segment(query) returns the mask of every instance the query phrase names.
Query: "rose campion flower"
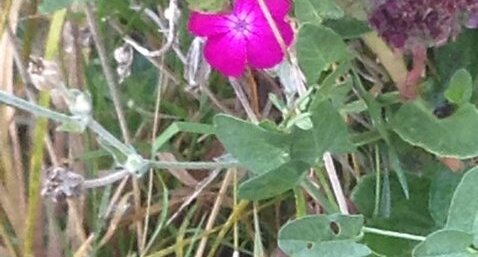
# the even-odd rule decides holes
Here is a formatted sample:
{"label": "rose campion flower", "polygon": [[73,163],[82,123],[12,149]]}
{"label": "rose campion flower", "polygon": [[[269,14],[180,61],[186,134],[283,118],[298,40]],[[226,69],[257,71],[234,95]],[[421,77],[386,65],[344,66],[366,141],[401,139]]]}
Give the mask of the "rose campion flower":
{"label": "rose campion flower", "polygon": [[[285,55],[274,35],[270,26],[265,17],[257,0],[236,0],[230,12],[224,13],[212,14],[193,12],[191,14],[188,27],[191,32],[197,36],[206,37],[206,44],[204,50],[205,58],[211,66],[225,75],[236,77],[241,76],[247,66],[260,69],[270,68],[281,62]],[[286,16],[290,8],[291,4],[290,0],[264,0],[286,45],[289,46],[293,39],[293,31],[291,26],[286,20]]]}

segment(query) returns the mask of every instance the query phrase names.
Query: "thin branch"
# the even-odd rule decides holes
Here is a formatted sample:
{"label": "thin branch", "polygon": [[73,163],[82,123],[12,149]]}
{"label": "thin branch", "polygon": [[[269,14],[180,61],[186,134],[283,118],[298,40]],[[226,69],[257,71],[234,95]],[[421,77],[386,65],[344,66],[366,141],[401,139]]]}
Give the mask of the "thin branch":
{"label": "thin branch", "polygon": [[339,181],[335,167],[333,163],[333,160],[331,155],[330,152],[326,152],[323,157],[325,165],[325,167],[335,195],[335,197],[339,206],[340,210],[342,214],[349,214],[348,210],[347,205],[343,191]]}
{"label": "thin branch", "polygon": [[258,122],[258,118],[257,118],[248,101],[247,97],[244,92],[242,86],[239,81],[235,78],[230,77],[229,80],[236,94],[248,117],[252,122],[256,123]]}
{"label": "thin branch", "polygon": [[384,230],[375,228],[365,227],[363,228],[363,232],[368,233],[376,234],[379,235],[383,235],[385,236],[398,238],[411,240],[416,241],[425,241],[426,239],[426,237],[410,234],[398,232]]}
{"label": "thin branch", "polygon": [[118,23],[112,20],[109,20],[109,25],[121,35],[123,36],[123,40],[129,44],[137,51],[141,54],[152,64],[159,70],[166,75],[176,84],[180,84],[180,79],[169,69],[163,64],[159,62],[154,58],[145,54],[149,51],[147,49],[143,47],[132,38],[125,33]]}
{"label": "thin branch", "polygon": [[[174,25],[176,24],[171,24],[171,21],[176,22],[174,19],[174,14],[170,16],[168,20],[169,28],[167,28],[164,22],[159,18],[155,12],[147,8],[143,8],[139,6],[132,6],[131,9],[138,11],[143,11],[149,19],[150,18],[159,27],[161,32],[167,33],[168,42],[171,42],[170,48],[171,46],[182,63],[186,63],[186,56],[182,52],[176,39],[174,36]],[[177,7],[177,0],[171,0],[169,7],[171,12],[175,11],[173,9],[180,10]],[[159,51],[150,52],[150,56],[160,56],[157,53],[153,54],[162,50],[157,50]],[[143,49],[149,52],[149,50]],[[165,44],[168,45],[168,43]]]}
{"label": "thin branch", "polygon": [[[6,104],[32,113],[38,116],[44,117],[63,123],[77,124],[79,121],[74,118],[31,103],[23,99],[0,90],[0,101]],[[174,162],[164,161],[144,160],[150,168],[165,169],[195,169],[199,170],[203,169],[230,168],[239,166],[239,163],[235,160],[230,161],[206,162]],[[91,119],[88,123],[87,127],[89,128],[101,138],[114,147],[127,157],[132,154],[136,154],[136,152],[133,148],[126,145],[117,139],[109,132],[105,129],[95,120]]]}
{"label": "thin branch", "polygon": [[83,187],[84,189],[88,189],[106,186],[110,185],[124,178],[129,175],[130,175],[130,172],[126,170],[120,170],[122,171],[117,171],[105,176],[98,178],[85,180],[83,183]]}
{"label": "thin branch", "polygon": [[[231,169],[230,168],[225,176],[217,197],[215,202],[213,206],[209,217],[206,224],[205,229],[206,231],[210,230],[214,226],[214,222],[216,221],[217,216],[219,213],[220,207],[225,196],[227,189],[234,177],[235,172]],[[207,237],[203,237],[205,238],[202,238],[199,244],[196,252],[195,257],[199,257],[204,256],[204,252],[206,248],[207,241]]]}
{"label": "thin branch", "polygon": [[125,117],[121,106],[119,94],[117,90],[118,84],[113,74],[113,69],[109,66],[106,52],[103,40],[100,38],[92,5],[90,4],[86,4],[85,10],[88,22],[91,32],[93,38],[97,49],[101,64],[112,99],[124,140],[126,144],[130,144],[130,138]]}

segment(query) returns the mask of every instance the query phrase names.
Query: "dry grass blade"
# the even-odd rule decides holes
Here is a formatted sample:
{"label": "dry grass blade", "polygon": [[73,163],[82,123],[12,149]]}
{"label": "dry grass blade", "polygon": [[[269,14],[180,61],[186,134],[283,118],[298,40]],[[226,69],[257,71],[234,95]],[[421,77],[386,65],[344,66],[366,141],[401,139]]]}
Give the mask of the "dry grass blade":
{"label": "dry grass blade", "polygon": [[199,195],[217,176],[219,174],[220,170],[217,169],[210,173],[210,175],[205,179],[198,184],[197,185],[196,190],[184,201],[180,207],[170,218],[166,223],[166,225],[169,225],[182,211],[185,208],[195,199],[199,196]]}
{"label": "dry grass blade", "polygon": [[87,240],[86,233],[84,230],[83,225],[84,219],[82,211],[83,207],[82,204],[84,199],[78,198],[67,198],[68,208],[69,213],[68,218],[68,230],[70,238],[72,242],[73,247],[78,247],[84,243]]}
{"label": "dry grass blade", "polygon": [[[220,189],[218,193],[218,196],[214,204],[209,217],[206,224],[205,230],[210,230],[213,226],[219,212],[222,201],[224,199],[227,189],[234,177],[235,173],[233,169],[231,169],[227,171],[227,172]],[[207,242],[207,238],[205,237],[206,238],[202,238],[198,246],[198,248],[196,252],[195,257],[200,257],[204,256],[204,252],[206,247]]]}
{"label": "dry grass blade", "polygon": [[343,214],[349,214],[345,197],[334,165],[332,157],[330,153],[331,152],[326,152],[323,157],[325,165],[326,170],[329,177],[330,182],[332,186],[333,191],[341,212]]}
{"label": "dry grass blade", "polygon": [[98,245],[103,246],[111,239],[115,233],[122,218],[129,208],[130,204],[129,203],[130,200],[133,195],[130,191],[122,197],[116,206],[112,217],[107,230],[105,234]]}
{"label": "dry grass blade", "polygon": [[90,256],[91,246],[92,242],[93,244],[93,238],[94,240],[95,236],[94,234],[91,234],[83,243],[78,249],[73,256],[74,257],[86,257]]}
{"label": "dry grass blade", "polygon": [[[3,175],[2,182],[2,188],[5,194],[1,201],[2,207],[6,213],[9,220],[12,225],[16,235],[21,238],[23,236],[24,224],[25,203],[24,198],[24,182],[13,164],[14,157],[9,136],[9,129],[14,113],[14,109],[9,107],[0,107],[0,124],[4,124],[0,128],[0,145],[2,146],[0,150],[0,170]],[[2,5],[3,14],[0,23],[1,28],[0,41],[0,90],[11,93],[13,93],[13,79],[14,73],[13,66],[14,62],[12,44],[9,38],[7,27],[12,30],[16,30],[19,13],[22,1],[5,1]]]}

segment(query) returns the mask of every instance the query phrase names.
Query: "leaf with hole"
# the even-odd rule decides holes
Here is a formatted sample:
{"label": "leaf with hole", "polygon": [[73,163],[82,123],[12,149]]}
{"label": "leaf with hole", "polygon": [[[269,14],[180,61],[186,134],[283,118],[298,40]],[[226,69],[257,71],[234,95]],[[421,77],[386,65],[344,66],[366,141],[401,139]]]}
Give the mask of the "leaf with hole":
{"label": "leaf with hole", "polygon": [[325,256],[330,257],[356,257],[367,256],[371,254],[370,249],[366,246],[355,242],[362,237],[363,217],[360,215],[345,215],[336,214],[332,215],[324,215],[308,216],[294,220],[288,223],[280,229],[278,242],[279,246],[288,256],[293,257]]}
{"label": "leaf with hole", "polygon": [[405,103],[392,118],[391,123],[393,129],[402,139],[411,144],[422,148],[439,156],[463,159],[470,158],[478,156],[478,138],[476,135],[476,128],[478,128],[478,112],[474,105],[467,103],[460,106],[452,115],[442,119],[437,118],[433,113],[433,109],[422,100],[420,99],[411,102]]}

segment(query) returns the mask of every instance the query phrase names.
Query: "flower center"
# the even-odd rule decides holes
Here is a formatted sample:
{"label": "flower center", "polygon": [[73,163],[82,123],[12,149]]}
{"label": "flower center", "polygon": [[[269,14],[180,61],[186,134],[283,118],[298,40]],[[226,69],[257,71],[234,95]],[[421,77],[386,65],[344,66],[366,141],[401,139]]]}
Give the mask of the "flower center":
{"label": "flower center", "polygon": [[229,26],[232,32],[237,36],[243,37],[247,37],[251,34],[252,30],[252,15],[249,13],[237,13],[239,14],[234,14],[229,17],[230,21],[230,25]]}

